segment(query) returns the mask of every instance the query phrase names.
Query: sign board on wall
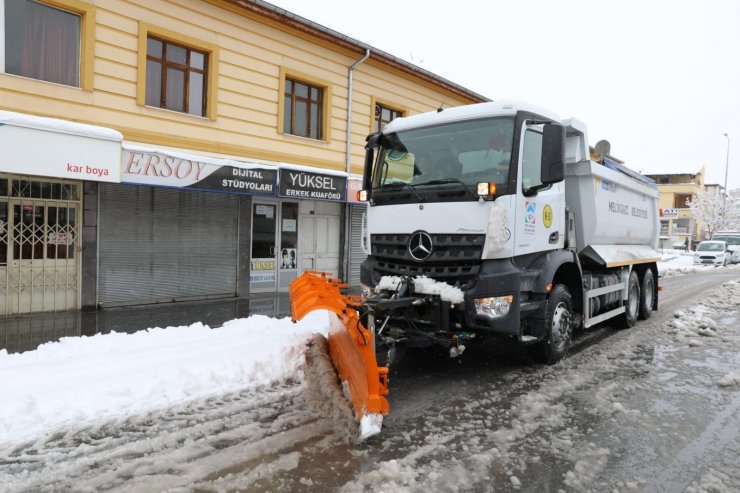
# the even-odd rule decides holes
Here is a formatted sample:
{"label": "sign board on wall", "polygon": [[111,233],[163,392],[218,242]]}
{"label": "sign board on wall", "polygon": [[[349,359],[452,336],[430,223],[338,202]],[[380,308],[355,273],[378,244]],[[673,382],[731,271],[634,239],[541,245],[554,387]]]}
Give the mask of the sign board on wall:
{"label": "sign board on wall", "polygon": [[152,150],[134,149],[124,149],[121,181],[127,183],[223,192],[253,195],[274,196],[277,177],[277,169],[255,164],[244,163],[222,159]]}
{"label": "sign board on wall", "polygon": [[84,180],[120,183],[121,147],[122,137],[120,133],[111,129],[61,120],[31,116],[12,112],[0,111],[0,147],[2,154],[0,161],[0,172],[17,173],[75,180]]}
{"label": "sign board on wall", "polygon": [[660,215],[661,219],[678,219],[678,215],[679,209],[675,208],[667,208],[665,209],[660,209],[661,214]]}
{"label": "sign board on wall", "polygon": [[282,197],[315,200],[346,201],[346,196],[347,178],[344,176],[316,173],[288,168],[281,168],[280,173],[278,195]]}

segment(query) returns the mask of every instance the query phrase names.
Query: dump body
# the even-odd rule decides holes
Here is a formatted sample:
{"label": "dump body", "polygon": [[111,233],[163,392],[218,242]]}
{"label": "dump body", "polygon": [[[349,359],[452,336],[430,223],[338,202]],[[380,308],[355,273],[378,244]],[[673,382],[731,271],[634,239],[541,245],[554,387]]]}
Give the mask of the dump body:
{"label": "dump body", "polygon": [[656,249],[660,230],[658,203],[658,190],[623,173],[592,161],[583,161],[565,166],[565,200],[574,217],[576,234],[576,251],[598,262],[610,264],[657,257]]}

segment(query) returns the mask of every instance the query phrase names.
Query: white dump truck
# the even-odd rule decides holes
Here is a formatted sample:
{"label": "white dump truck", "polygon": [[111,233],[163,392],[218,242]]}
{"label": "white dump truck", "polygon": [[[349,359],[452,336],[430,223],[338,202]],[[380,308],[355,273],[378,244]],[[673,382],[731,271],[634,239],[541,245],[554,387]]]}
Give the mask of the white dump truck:
{"label": "white dump truck", "polygon": [[[521,102],[501,101],[459,107],[393,120],[382,132],[369,135],[361,199],[369,203],[364,244],[369,255],[360,270],[371,324],[378,338],[422,346],[437,343],[455,347],[471,337],[492,334],[510,337],[530,346],[543,361],[552,364],[568,354],[573,328],[587,328],[611,318],[622,327],[632,327],[638,318],[647,319],[658,306],[657,266],[659,229],[658,192],[654,183],[626,167],[598,145],[596,150],[589,147],[586,125],[575,119],[561,119],[552,112]],[[439,286],[450,286],[448,296]],[[428,289],[430,279],[438,288]]]}

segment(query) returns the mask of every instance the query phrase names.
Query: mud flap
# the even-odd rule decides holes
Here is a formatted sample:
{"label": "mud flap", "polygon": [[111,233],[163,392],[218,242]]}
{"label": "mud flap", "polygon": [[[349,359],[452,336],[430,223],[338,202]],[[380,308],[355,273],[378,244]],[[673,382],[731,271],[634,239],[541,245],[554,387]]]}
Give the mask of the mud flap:
{"label": "mud flap", "polygon": [[298,321],[311,311],[323,309],[333,312],[328,340],[331,359],[342,383],[344,391],[354,408],[357,420],[361,423],[361,439],[379,432],[382,416],[389,413],[389,405],[386,396],[388,392],[388,369],[377,365],[372,332],[363,326],[357,311],[353,306],[361,306],[362,298],[342,295],[340,289],[347,287],[336,279],[332,279],[328,273],[307,271],[290,284],[290,293],[292,317],[294,321]]}

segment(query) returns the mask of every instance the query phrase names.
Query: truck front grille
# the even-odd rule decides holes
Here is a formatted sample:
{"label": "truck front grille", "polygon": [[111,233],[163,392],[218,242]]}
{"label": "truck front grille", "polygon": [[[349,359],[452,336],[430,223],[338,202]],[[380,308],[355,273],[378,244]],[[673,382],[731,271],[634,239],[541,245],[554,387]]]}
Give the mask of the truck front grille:
{"label": "truck front grille", "polygon": [[409,253],[408,244],[411,234],[373,234],[371,238],[372,254],[376,260],[375,265],[377,273],[381,276],[425,276],[440,281],[459,286],[467,284],[475,278],[479,271],[485,239],[485,235],[459,234],[430,234],[432,241],[432,255],[427,259],[420,262],[413,259]]}

